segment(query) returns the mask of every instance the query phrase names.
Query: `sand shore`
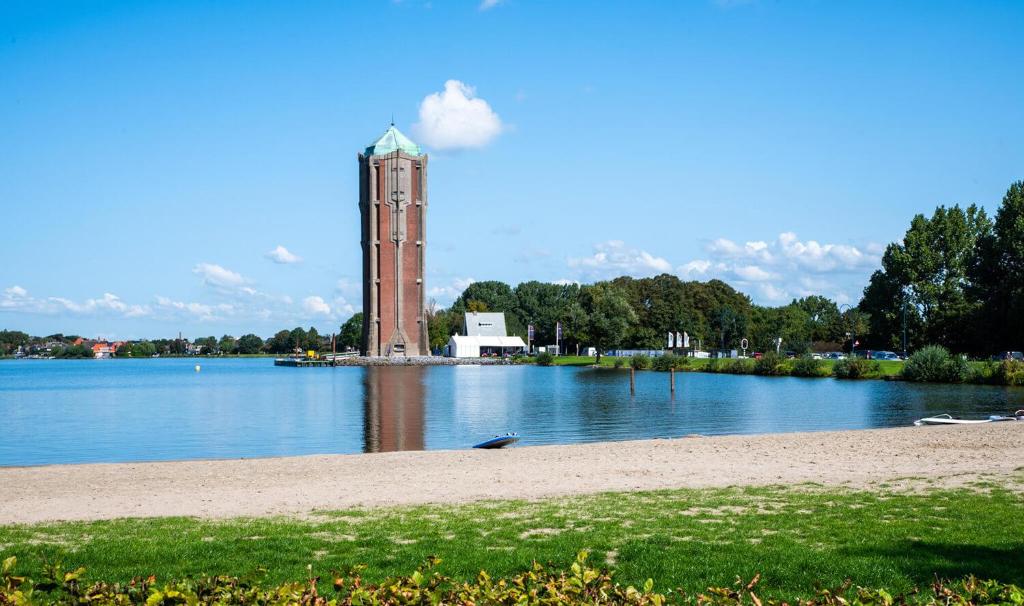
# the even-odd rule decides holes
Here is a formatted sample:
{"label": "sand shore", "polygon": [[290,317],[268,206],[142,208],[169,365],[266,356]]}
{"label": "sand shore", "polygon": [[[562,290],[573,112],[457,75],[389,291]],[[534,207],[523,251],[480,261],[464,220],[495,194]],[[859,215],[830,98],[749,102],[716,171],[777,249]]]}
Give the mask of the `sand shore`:
{"label": "sand shore", "polygon": [[499,451],[438,451],[351,455],[332,455],[240,460],[68,465],[23,468],[0,468],[0,524],[163,516],[227,517],[309,513],[314,510],[518,498],[526,499],[597,492],[670,488],[786,484],[806,482],[861,487],[908,478],[938,478],[938,485],[958,485],[984,474],[1009,475],[1024,467],[1024,423],[1011,422],[969,427],[936,427],[744,436],[704,437],[575,445],[526,447]]}

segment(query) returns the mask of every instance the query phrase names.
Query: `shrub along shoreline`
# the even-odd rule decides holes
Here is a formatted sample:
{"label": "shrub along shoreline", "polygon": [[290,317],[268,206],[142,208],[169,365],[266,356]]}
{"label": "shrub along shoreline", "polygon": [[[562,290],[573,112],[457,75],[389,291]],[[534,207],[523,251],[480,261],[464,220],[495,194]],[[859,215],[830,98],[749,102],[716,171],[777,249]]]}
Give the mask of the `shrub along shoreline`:
{"label": "shrub along shoreline", "polygon": [[819,360],[806,356],[789,360],[771,352],[759,359],[747,358],[698,359],[670,354],[658,357],[636,356],[629,358],[601,357],[599,364],[595,357],[571,356],[554,357],[537,362],[542,365],[593,366],[641,370],[699,372],[767,376],[789,376],[811,378],[906,380],[916,382],[943,383],[963,383],[985,385],[1024,386],[1024,362],[1015,360],[995,361],[969,361],[951,354],[941,346],[924,347],[905,361],[879,361],[863,359]]}

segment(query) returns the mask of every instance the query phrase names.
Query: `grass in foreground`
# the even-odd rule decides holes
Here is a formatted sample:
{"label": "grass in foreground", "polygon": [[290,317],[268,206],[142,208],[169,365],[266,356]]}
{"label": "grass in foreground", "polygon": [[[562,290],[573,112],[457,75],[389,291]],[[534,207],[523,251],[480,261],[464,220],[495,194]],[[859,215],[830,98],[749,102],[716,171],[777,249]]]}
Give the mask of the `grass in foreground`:
{"label": "grass in foreground", "polygon": [[309,563],[313,573],[329,578],[330,570],[365,564],[364,578],[372,581],[409,573],[434,554],[442,558],[439,573],[469,580],[484,568],[493,576],[508,576],[529,568],[534,559],[567,569],[579,551],[591,550],[591,562],[616,568],[616,581],[640,586],[650,577],[660,592],[679,586],[690,592],[733,584],[737,575],[748,579],[761,572],[760,595],[787,598],[810,595],[816,585],[837,586],[848,577],[858,584],[900,592],[929,584],[935,577],[958,578],[971,574],[1019,585],[1024,581],[1024,503],[1020,494],[994,486],[906,495],[807,487],[688,490],[609,494],[529,502],[489,502],[465,505],[326,512],[305,519],[273,518],[218,521],[174,518],[0,527],[0,559],[16,554],[21,571],[38,570],[45,562],[62,561],[67,569],[85,566],[91,579],[118,581],[151,574],[163,579],[204,574],[246,575],[261,566],[269,569],[267,583],[306,578]]}

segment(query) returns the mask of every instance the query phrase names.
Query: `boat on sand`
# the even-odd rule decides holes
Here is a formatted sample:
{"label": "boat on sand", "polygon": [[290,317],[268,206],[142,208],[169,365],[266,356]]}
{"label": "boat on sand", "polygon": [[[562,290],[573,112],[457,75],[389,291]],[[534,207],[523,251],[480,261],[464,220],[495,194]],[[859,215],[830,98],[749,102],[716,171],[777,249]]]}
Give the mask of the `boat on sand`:
{"label": "boat on sand", "polygon": [[484,449],[499,449],[519,441],[519,436],[515,433],[508,433],[504,435],[495,436],[473,446],[473,448]]}
{"label": "boat on sand", "polygon": [[965,419],[955,418],[948,414],[942,414],[920,419],[914,422],[914,426],[937,425],[969,425],[996,422],[1007,421],[1024,420],[1024,410],[1019,410],[1008,416],[998,415],[992,415],[985,419]]}

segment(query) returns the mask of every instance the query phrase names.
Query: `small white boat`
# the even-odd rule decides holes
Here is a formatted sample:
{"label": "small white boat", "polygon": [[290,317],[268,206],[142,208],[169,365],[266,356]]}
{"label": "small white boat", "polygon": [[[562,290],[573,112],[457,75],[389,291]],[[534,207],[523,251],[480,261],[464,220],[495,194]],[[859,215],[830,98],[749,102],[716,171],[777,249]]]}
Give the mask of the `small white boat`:
{"label": "small white boat", "polygon": [[941,414],[931,417],[923,418],[914,422],[914,426],[935,425],[970,425],[994,422],[992,418],[979,420],[960,419],[954,418],[948,414]]}
{"label": "small white boat", "polygon": [[990,420],[995,422],[1008,421],[1024,421],[1024,410],[1017,410],[1011,415],[1006,416],[1002,415],[991,415],[989,418]]}

